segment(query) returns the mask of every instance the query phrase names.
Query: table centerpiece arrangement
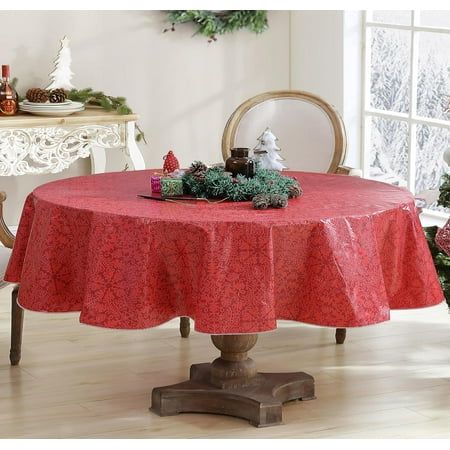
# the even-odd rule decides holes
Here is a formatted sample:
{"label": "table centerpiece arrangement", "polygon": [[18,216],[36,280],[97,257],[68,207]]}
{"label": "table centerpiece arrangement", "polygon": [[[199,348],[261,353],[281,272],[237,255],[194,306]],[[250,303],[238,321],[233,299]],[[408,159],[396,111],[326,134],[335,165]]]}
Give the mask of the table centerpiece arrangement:
{"label": "table centerpiece arrangement", "polygon": [[[298,180],[294,177],[286,176],[275,170],[260,168],[258,163],[245,156],[240,157],[240,162],[235,159],[240,165],[230,166],[229,162],[233,157],[229,158],[225,164],[216,164],[210,167],[200,161],[194,161],[187,170],[180,170],[178,161],[171,150],[165,157],[163,173],[156,173],[151,178],[152,193],[158,193],[163,198],[179,199],[188,198],[182,196],[189,196],[194,199],[230,200],[235,202],[252,201],[254,209],[281,208],[287,207],[289,199],[298,197],[303,193]],[[247,168],[255,166],[254,171]],[[232,149],[241,151],[246,149]]]}

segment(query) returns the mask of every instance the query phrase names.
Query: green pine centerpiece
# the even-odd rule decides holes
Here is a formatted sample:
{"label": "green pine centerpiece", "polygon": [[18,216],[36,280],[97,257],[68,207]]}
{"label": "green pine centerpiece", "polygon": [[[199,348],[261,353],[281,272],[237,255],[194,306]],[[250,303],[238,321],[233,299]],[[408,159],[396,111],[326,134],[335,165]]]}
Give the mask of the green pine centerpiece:
{"label": "green pine centerpiece", "polygon": [[183,183],[184,193],[203,198],[225,198],[235,201],[250,201],[255,196],[259,194],[275,194],[283,196],[287,199],[300,196],[302,192],[298,182],[295,178],[282,175],[279,171],[264,169],[257,169],[253,178],[247,178],[242,175],[238,175],[234,178],[221,167],[206,168],[204,164],[196,160],[183,176]]}

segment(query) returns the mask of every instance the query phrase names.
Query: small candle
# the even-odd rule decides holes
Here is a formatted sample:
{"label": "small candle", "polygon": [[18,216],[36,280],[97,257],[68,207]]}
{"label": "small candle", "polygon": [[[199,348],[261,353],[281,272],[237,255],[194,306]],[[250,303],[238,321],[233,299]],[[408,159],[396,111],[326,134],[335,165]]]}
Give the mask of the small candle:
{"label": "small candle", "polygon": [[151,189],[153,193],[160,193],[161,191],[161,177],[159,176],[152,176],[151,179]]}

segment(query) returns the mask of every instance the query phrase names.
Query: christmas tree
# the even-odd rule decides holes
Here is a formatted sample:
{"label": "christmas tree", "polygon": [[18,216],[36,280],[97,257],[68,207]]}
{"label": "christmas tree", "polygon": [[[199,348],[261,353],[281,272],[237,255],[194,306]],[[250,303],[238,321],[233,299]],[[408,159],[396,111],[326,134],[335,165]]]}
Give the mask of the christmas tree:
{"label": "christmas tree", "polygon": [[[432,255],[434,263],[443,292],[448,305],[450,306],[450,255],[448,251],[450,244],[448,241],[450,223],[449,219],[442,229],[435,226],[424,227],[424,230],[430,251]],[[439,197],[437,203],[439,205],[448,208],[450,207],[450,174],[444,174],[442,183],[439,189]],[[447,151],[447,158],[448,160],[450,151]]]}
{"label": "christmas tree", "polygon": [[73,74],[70,67],[71,65],[71,51],[69,45],[69,40],[66,35],[61,41],[61,47],[58,54],[57,58],[54,62],[56,68],[48,75],[52,81],[46,88],[48,90],[60,88],[66,90],[70,90],[74,88],[71,81]]}
{"label": "christmas tree", "polygon": [[258,167],[262,169],[278,170],[281,171],[287,167],[283,165],[280,161],[284,161],[279,154],[280,149],[275,142],[279,140],[272,132],[268,126],[263,133],[257,138],[258,142],[257,146],[253,149],[258,163]]}

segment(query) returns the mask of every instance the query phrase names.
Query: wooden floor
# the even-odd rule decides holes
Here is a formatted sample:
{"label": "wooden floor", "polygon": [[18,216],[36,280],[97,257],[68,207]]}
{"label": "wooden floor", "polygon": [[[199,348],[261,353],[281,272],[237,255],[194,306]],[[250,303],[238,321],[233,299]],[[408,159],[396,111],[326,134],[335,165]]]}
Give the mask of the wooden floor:
{"label": "wooden floor", "polygon": [[20,366],[11,368],[8,361],[9,343],[9,288],[0,291],[0,437],[46,437],[50,438],[105,437],[150,438],[154,437],[263,438],[307,438],[450,437],[450,318],[444,305],[429,309],[395,312],[391,322],[349,331],[346,343],[342,347],[334,344],[334,330],[285,322],[281,322],[277,331],[261,335],[252,355],[262,371],[305,371],[315,376],[317,399],[309,402],[291,402],[284,407],[284,425],[260,429],[252,427],[244,420],[223,416],[190,414],[161,418],[148,411],[152,387],[178,382],[186,378],[191,363],[208,361],[217,356],[208,336],[194,332],[189,339],[180,339],[177,331],[178,321],[173,321],[159,328],[140,331],[122,331],[101,329],[78,324],[78,314],[47,314],[26,312],[23,358]]}

